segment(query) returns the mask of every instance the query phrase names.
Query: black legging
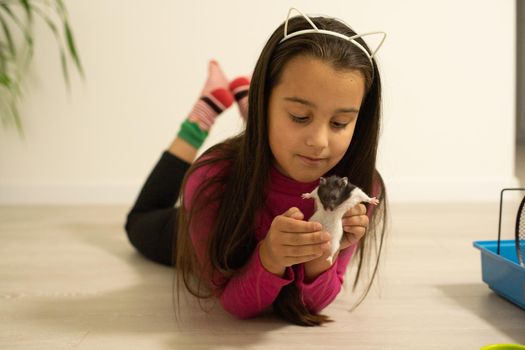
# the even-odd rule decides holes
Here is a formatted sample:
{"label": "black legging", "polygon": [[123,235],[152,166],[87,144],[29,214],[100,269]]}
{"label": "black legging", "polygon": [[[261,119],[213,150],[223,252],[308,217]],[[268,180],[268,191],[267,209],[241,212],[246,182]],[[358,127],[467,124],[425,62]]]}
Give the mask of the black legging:
{"label": "black legging", "polygon": [[175,238],[177,210],[174,206],[178,198],[184,176],[190,165],[167,151],[164,151],[161,157],[149,175],[133,207],[127,216],[125,227],[130,242],[137,250],[150,260],[173,267],[174,263],[172,258]]}

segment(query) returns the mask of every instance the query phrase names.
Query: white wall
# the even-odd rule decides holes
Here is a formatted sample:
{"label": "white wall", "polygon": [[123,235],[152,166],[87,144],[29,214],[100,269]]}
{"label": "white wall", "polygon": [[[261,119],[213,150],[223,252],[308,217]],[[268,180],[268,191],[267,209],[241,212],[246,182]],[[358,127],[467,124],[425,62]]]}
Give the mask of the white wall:
{"label": "white wall", "polygon": [[[358,32],[385,30],[388,37],[378,56],[384,87],[384,127],[380,148],[379,168],[383,172],[393,201],[439,201],[498,200],[500,188],[514,185],[515,89],[515,1],[417,1],[293,1],[188,1],[66,0],[87,78],[84,82],[74,75],[71,93],[67,93],[62,80],[56,47],[52,36],[43,26],[39,27],[34,66],[28,81],[22,112],[26,138],[22,141],[14,129],[0,131],[0,203],[132,203],[152,167],[169,144],[198,95],[206,75],[208,58],[217,58],[229,77],[250,72],[268,36],[285,18],[289,6],[293,5],[308,13],[322,13],[337,16],[349,22]],[[235,106],[220,117],[206,143],[205,148],[237,132],[242,125]]]}
{"label": "white wall", "polygon": [[[516,22],[517,20],[517,59],[519,63],[517,67],[517,96],[522,96],[525,91],[525,2],[521,1],[517,1],[516,5],[517,15]],[[523,98],[519,98],[517,102],[517,112],[516,135],[517,143],[521,145],[525,145],[525,101]]]}

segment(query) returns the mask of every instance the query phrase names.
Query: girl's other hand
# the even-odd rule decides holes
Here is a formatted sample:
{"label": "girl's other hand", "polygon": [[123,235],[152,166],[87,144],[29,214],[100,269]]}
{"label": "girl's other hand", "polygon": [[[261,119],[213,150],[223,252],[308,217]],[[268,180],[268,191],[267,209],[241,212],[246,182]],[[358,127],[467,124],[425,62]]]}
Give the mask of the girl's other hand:
{"label": "girl's other hand", "polygon": [[369,224],[369,219],[367,215],[367,211],[364,204],[359,204],[354,207],[346,212],[343,217],[342,221],[344,234],[340,245],[340,251],[358,242],[365,234]]}
{"label": "girl's other hand", "polygon": [[283,277],[286,267],[302,263],[318,258],[330,249],[330,233],[323,231],[320,223],[303,221],[304,216],[298,208],[292,207],[281,215],[275,217],[267,234],[260,247],[259,253],[262,265],[269,271]]}

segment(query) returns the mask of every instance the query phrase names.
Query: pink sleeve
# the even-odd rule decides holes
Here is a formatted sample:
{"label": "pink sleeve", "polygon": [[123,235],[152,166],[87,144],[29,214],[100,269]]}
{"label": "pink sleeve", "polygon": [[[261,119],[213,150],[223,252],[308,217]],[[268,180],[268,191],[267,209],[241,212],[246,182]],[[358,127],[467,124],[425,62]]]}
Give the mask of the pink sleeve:
{"label": "pink sleeve", "polygon": [[282,278],[269,272],[262,266],[259,256],[259,243],[252,256],[242,272],[230,279],[227,284],[220,297],[220,300],[225,310],[240,318],[247,318],[255,316],[271,305],[277,297],[282,287],[294,281],[294,273],[292,269],[288,267],[285,272],[285,274]]}
{"label": "pink sleeve", "polygon": [[[322,273],[313,280],[307,283],[304,279],[304,266],[302,263],[297,271],[298,273],[298,287],[301,292],[304,305],[312,312],[319,312],[331,303],[339,293],[344,280],[344,276],[348,265],[357,247],[357,243],[341,251],[338,255],[334,264],[327,270]],[[375,182],[373,188],[373,196],[378,196],[381,190],[379,184]],[[371,219],[375,207],[370,205],[367,215]]]}
{"label": "pink sleeve", "polygon": [[304,277],[304,266],[302,263],[298,270],[298,280],[297,284],[301,294],[304,305],[312,312],[319,312],[331,303],[339,293],[344,280],[344,274],[356,247],[356,243],[339,253],[334,264],[330,268],[319,275],[313,281],[305,282]]}
{"label": "pink sleeve", "polygon": [[[287,268],[285,274],[282,278],[268,271],[262,266],[259,256],[259,243],[245,266],[235,275],[228,279],[217,271],[212,271],[210,285],[219,297],[220,302],[226,311],[240,318],[247,318],[255,316],[271,305],[278,295],[282,287],[294,281],[294,273],[291,268]],[[190,229],[191,238],[199,263],[205,268],[209,266],[209,260],[207,256],[207,242],[216,217],[219,203],[213,203],[205,207],[202,213],[195,214]],[[189,209],[197,187],[208,178],[218,173],[218,169],[211,169],[205,166],[201,168],[191,175],[184,190],[184,200],[185,208]]]}

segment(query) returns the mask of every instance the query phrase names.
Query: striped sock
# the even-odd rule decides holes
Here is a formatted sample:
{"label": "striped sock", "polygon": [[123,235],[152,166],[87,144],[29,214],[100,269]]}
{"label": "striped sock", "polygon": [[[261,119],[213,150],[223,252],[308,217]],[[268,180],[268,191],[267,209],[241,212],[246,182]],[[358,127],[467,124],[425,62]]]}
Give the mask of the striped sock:
{"label": "striped sock", "polygon": [[186,141],[197,149],[202,145],[207,137],[212,126],[217,116],[230,106],[233,102],[233,97],[227,89],[219,88],[201,97],[195,104],[187,119],[183,123],[179,132],[178,137]]}
{"label": "striped sock", "polygon": [[238,105],[241,115],[246,122],[248,114],[248,96],[250,81],[249,77],[242,76],[233,80],[229,85],[230,90],[234,97]]}
{"label": "striped sock", "polygon": [[200,94],[200,98],[195,104],[187,119],[182,123],[178,136],[197,149],[203,144],[217,116],[230,106],[233,102],[234,98],[228,88],[228,81],[221,69],[217,61],[211,60],[208,65],[208,75],[207,80]]}

